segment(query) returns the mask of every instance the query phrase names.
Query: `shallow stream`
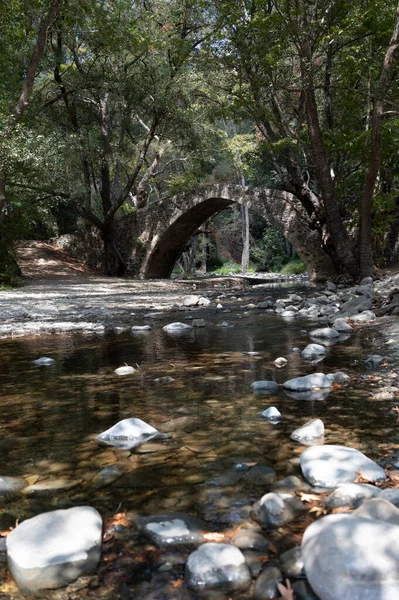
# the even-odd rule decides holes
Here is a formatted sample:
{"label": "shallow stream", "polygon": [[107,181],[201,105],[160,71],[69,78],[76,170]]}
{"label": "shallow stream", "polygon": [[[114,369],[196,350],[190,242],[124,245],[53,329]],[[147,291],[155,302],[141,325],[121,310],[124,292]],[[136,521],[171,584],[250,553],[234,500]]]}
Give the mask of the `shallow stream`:
{"label": "shallow stream", "polygon": [[[154,329],[144,333],[112,333],[101,336],[43,336],[0,341],[0,475],[25,476],[32,483],[51,480],[72,480],[77,483],[72,488],[28,496],[0,507],[0,529],[43,511],[83,504],[94,506],[105,517],[121,511],[142,514],[183,511],[200,517],[221,530],[238,524],[249,516],[251,504],[266,492],[243,482],[232,469],[237,464],[271,466],[280,478],[297,472],[296,458],[304,448],[289,438],[291,431],[314,417],[322,418],[326,429],[326,443],[350,445],[375,458],[399,441],[392,402],[376,402],[369,399],[370,382],[361,378],[368,373],[363,359],[379,350],[380,339],[371,339],[367,328],[358,329],[349,339],[332,345],[328,356],[318,365],[307,364],[292,349],[305,347],[310,341],[308,333],[318,322],[285,320],[257,309],[243,308],[247,301],[223,301],[231,313],[207,312],[205,328],[197,328],[172,336],[161,329],[165,323],[185,320],[188,313],[178,311],[150,321]],[[275,395],[253,393],[249,387],[254,380],[273,379],[280,383],[293,377],[317,371],[329,372],[341,369],[357,380],[346,387],[335,389],[323,401],[307,401],[289,398],[282,389]],[[137,417],[172,436],[168,439],[152,441],[130,452],[100,445],[95,436],[126,417]],[[92,481],[103,466],[116,465],[124,474],[111,485],[100,489],[93,488]],[[261,412],[273,404],[283,415],[282,423],[274,426],[260,417]],[[114,374],[114,369],[125,364],[140,367],[134,375],[123,377]],[[57,360],[54,366],[40,367],[31,362],[41,356],[49,356]],[[273,365],[279,355],[288,358],[288,365],[280,370]],[[153,379],[168,375],[175,380],[167,384],[156,383]],[[263,291],[276,297],[282,295],[281,290]],[[389,366],[380,368],[382,380]]]}

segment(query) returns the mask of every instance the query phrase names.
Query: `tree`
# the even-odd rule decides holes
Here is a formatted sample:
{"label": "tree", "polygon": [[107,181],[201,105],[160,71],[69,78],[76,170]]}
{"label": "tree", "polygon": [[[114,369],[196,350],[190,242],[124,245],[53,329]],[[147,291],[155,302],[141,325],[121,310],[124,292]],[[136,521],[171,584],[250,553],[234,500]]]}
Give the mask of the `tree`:
{"label": "tree", "polygon": [[[61,9],[63,0],[52,0],[37,8],[36,13],[26,25],[25,31],[23,36],[24,16],[21,4],[17,1],[9,3],[2,17],[3,43],[1,50],[1,64],[4,68],[3,72],[10,75],[7,87],[3,86],[1,97],[0,161],[0,244],[2,248],[0,270],[18,271],[10,249],[10,241],[5,231],[5,222],[9,216],[7,204],[6,187],[7,174],[9,167],[9,150],[13,137],[20,122],[30,103],[36,75],[42,58],[44,54],[49,33]],[[19,72],[13,62],[15,57],[19,42],[23,42],[23,56],[31,56],[22,64],[18,64]]]}
{"label": "tree", "polygon": [[378,84],[374,96],[371,132],[371,146],[369,164],[363,192],[363,196],[360,217],[360,272],[363,277],[372,276],[374,263],[373,258],[372,235],[372,201],[378,176],[382,161],[381,130],[383,115],[383,110],[385,97],[389,80],[389,75],[392,68],[394,57],[399,44],[399,3],[396,12],[396,18],[391,38],[385,54]]}
{"label": "tree", "polygon": [[[367,201],[359,202],[362,191],[361,181],[365,179],[365,153],[371,102],[374,92],[373,75],[385,52],[392,29],[393,3],[372,3],[366,0],[350,3],[345,0],[332,0],[322,3],[311,0],[299,0],[295,3],[276,0],[239,1],[225,0],[218,5],[225,20],[222,42],[210,48],[215,70],[219,70],[218,84],[210,81],[209,94],[217,97],[221,90],[230,114],[250,116],[256,124],[260,139],[260,151],[268,155],[276,177],[276,185],[295,194],[306,209],[313,227],[319,230],[325,250],[330,254],[338,273],[349,273],[356,278],[360,273],[359,247],[352,233],[359,223],[360,213],[366,209]],[[392,92],[385,78],[385,93]],[[377,149],[374,137],[371,145]]]}
{"label": "tree", "polygon": [[[121,211],[144,207],[150,194],[160,195],[155,181],[177,161],[185,161],[199,133],[198,126],[193,127],[193,110],[190,106],[197,78],[192,63],[198,48],[209,34],[210,28],[206,16],[206,2],[199,3],[188,0],[138,2],[133,4],[127,0],[117,0],[111,4],[90,3],[78,15],[70,10],[61,15],[51,39],[53,69],[48,71],[36,96],[36,114],[33,126],[47,136],[50,121],[53,135],[59,140],[59,152],[64,154],[66,168],[53,190],[54,196],[73,198],[80,215],[99,230],[105,249],[105,271],[109,274],[123,274],[125,266],[115,242],[115,220]],[[37,189],[52,191],[38,183]]]}

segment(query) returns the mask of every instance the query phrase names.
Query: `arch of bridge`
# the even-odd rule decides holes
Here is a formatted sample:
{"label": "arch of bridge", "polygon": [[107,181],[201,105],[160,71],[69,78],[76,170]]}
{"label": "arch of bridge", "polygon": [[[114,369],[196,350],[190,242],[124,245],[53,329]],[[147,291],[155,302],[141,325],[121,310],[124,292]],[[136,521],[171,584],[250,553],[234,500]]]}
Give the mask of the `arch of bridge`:
{"label": "arch of bridge", "polygon": [[322,248],[320,234],[310,227],[308,215],[299,201],[295,196],[285,191],[246,187],[235,185],[214,184],[202,187],[177,195],[158,204],[147,207],[141,210],[146,211],[142,228],[141,242],[146,249],[141,264],[139,276],[146,278],[162,278],[169,277],[175,264],[188,240],[207,219],[236,203],[244,205],[260,214],[270,223],[281,231],[284,236],[292,245],[305,264],[311,279],[326,279],[334,273],[332,262]]}

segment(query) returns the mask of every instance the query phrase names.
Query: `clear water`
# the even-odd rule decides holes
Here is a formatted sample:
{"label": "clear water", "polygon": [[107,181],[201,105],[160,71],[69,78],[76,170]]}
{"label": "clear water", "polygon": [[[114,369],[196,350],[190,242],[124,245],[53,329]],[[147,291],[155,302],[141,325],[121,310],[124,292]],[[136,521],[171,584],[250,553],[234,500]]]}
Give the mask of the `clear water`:
{"label": "clear water", "polygon": [[[185,313],[176,312],[155,324],[149,333],[97,336],[55,336],[0,340],[0,475],[29,477],[38,482],[56,479],[73,479],[79,483],[72,490],[24,498],[0,506],[0,524],[6,525],[10,519],[24,519],[42,511],[88,503],[107,516],[119,510],[147,514],[181,510],[202,517],[214,526],[233,526],[248,516],[251,504],[264,493],[230,478],[232,467],[239,462],[271,466],[281,478],[296,472],[295,459],[304,448],[289,438],[291,431],[311,418],[320,417],[326,426],[326,443],[350,445],[363,451],[373,458],[397,442],[396,423],[389,403],[369,400],[370,384],[362,381],[332,391],[325,401],[299,401],[288,397],[282,390],[273,395],[252,393],[249,384],[258,379],[274,379],[280,383],[290,378],[312,372],[342,370],[355,377],[365,372],[364,358],[378,349],[378,342],[363,329],[353,334],[349,340],[333,345],[327,358],[318,365],[309,365],[291,351],[293,347],[304,348],[310,338],[299,331],[315,327],[316,323],[288,321],[253,310],[239,309],[239,302],[229,314],[208,313],[206,328],[196,328],[178,336],[170,336],[161,329],[165,323],[184,319]],[[98,445],[95,436],[126,417],[137,417],[162,430],[175,429],[168,440],[155,440],[131,452]],[[123,474],[118,481],[102,489],[92,488],[92,479],[106,465],[117,465]],[[285,417],[280,425],[272,425],[260,417],[260,413],[273,404]],[[141,367],[133,376],[119,377],[112,372],[124,363]],[[51,356],[57,363],[49,367],[38,367],[31,362],[41,356]],[[288,366],[278,370],[272,362],[279,356],[288,357]],[[156,384],[153,379],[168,375],[175,380],[167,385]],[[235,327],[219,327],[224,320]]]}

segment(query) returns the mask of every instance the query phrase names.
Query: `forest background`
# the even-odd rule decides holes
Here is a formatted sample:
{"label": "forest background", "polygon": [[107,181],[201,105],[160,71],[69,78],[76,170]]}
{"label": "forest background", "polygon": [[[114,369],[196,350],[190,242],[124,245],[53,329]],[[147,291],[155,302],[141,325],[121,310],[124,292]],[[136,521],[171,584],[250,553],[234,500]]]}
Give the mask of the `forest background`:
{"label": "forest background", "polygon": [[[396,260],[399,225],[399,108],[398,73],[399,5],[389,0],[147,0],[10,0],[3,5],[0,32],[0,279],[12,280],[18,272],[14,250],[16,241],[95,229],[104,248],[104,270],[109,274],[123,274],[124,266],[115,250],[116,222],[125,215],[185,190],[209,183],[231,183],[293,192],[303,205],[313,228],[319,231],[324,251],[329,255],[337,273],[357,278],[372,274],[374,267]],[[242,269],[279,270],[296,255],[279,231],[243,206],[224,211],[202,226],[181,257],[178,267],[189,273],[225,265],[227,272],[237,262]]]}

